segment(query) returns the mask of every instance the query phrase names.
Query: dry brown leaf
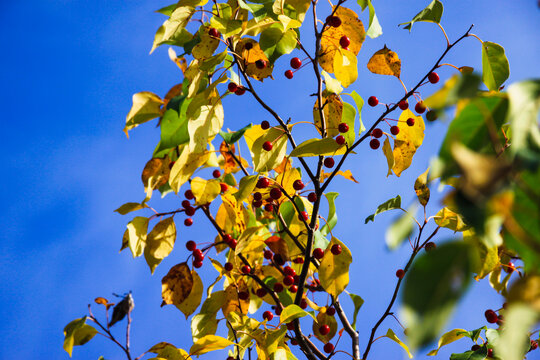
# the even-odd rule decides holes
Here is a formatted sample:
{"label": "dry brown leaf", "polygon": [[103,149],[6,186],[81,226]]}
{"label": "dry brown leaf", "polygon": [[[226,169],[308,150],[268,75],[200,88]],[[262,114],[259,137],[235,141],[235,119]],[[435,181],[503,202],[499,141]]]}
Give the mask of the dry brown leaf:
{"label": "dry brown leaf", "polygon": [[163,301],[161,306],[173,304],[177,306],[183,302],[189,295],[193,287],[193,276],[186,262],[175,265],[171,268],[167,274],[167,275],[162,278],[162,295]]}
{"label": "dry brown leaf", "polygon": [[[145,189],[151,187],[149,188],[155,189],[160,187],[166,184],[169,179],[170,171],[169,164],[170,166],[170,160],[168,156],[163,157],[165,158],[154,158],[147,162],[142,172],[141,179],[145,187]],[[151,183],[148,182],[151,180]]]}

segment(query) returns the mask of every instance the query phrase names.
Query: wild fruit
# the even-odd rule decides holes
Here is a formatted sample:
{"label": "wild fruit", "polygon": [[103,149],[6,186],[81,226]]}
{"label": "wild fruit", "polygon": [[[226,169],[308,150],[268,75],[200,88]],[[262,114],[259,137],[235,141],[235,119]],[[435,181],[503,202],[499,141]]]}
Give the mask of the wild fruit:
{"label": "wild fruit", "polygon": [[240,96],[244,94],[245,94],[246,90],[247,89],[243,86],[238,86],[237,90],[235,92],[236,95]]}
{"label": "wild fruit", "polygon": [[265,211],[269,212],[273,212],[274,210],[274,205],[270,203],[266,204],[264,207]]}
{"label": "wild fruit", "polygon": [[193,265],[195,268],[199,268],[202,267],[203,263],[203,261],[195,261],[194,260]]}
{"label": "wild fruit", "polygon": [[236,239],[232,239],[232,240],[228,242],[228,244],[233,250],[236,249],[237,244],[237,240]]}
{"label": "wild fruit", "polygon": [[340,26],[342,22],[340,18],[337,16],[331,15],[326,18],[326,22],[328,25],[336,28]]}
{"label": "wild fruit", "polygon": [[324,336],[326,335],[330,332],[330,328],[329,326],[325,324],[325,325],[320,326],[319,329],[319,333]]}
{"label": "wild fruit", "polygon": [[181,204],[183,208],[185,208],[191,206],[190,202],[188,201],[190,200],[183,200]]}
{"label": "wild fruit", "polygon": [[225,263],[224,267],[226,271],[231,271],[233,268],[233,264],[229,262]]}
{"label": "wild fruit", "polygon": [[309,217],[308,213],[306,211],[302,211],[298,216],[299,220],[301,220],[308,221]]}
{"label": "wild fruit", "polygon": [[405,275],[405,271],[402,269],[398,269],[396,272],[396,277],[400,278],[398,279],[403,279],[404,275]]}
{"label": "wild fruit", "polygon": [[313,251],[313,256],[317,259],[322,259],[324,255],[324,250],[321,248],[315,248]]}
{"label": "wild fruit", "polygon": [[425,247],[425,251],[428,252],[432,251],[436,249],[436,244],[433,242],[429,242],[427,243],[426,243]]}
{"label": "wild fruit", "polygon": [[258,201],[262,200],[262,194],[259,192],[255,192],[253,195],[254,200]]}
{"label": "wild fruit", "polygon": [[258,290],[257,288],[256,295],[261,298],[265,296],[267,293],[267,291],[263,288],[259,288]]}
{"label": "wild fruit", "polygon": [[409,106],[408,102],[405,100],[403,100],[399,102],[398,107],[402,110],[407,110]]}
{"label": "wild fruit", "polygon": [[338,135],[335,140],[338,145],[342,145],[344,144],[346,140],[345,139],[342,135]]}
{"label": "wild fruit", "polygon": [[186,242],[186,248],[188,251],[192,251],[196,249],[196,243],[194,241],[190,240],[191,241]]}
{"label": "wild fruit", "polygon": [[303,189],[305,185],[304,184],[301,179],[298,179],[293,182],[293,188],[297,191],[299,191]]}
{"label": "wild fruit", "polygon": [[270,125],[268,121],[265,120],[261,122],[261,127],[264,131],[265,130],[269,129]]}
{"label": "wild fruit", "polygon": [[285,276],[283,280],[283,284],[286,286],[289,286],[293,285],[294,281],[294,280],[293,276],[288,275],[290,276]]}
{"label": "wild fruit", "polygon": [[184,225],[189,227],[190,226],[193,224],[193,220],[192,218],[188,218],[184,220]]}
{"label": "wild fruit", "polygon": [[345,35],[341,37],[339,41],[341,47],[345,49],[347,49],[351,42],[349,38]]}
{"label": "wild fruit", "polygon": [[282,195],[282,191],[278,188],[272,188],[270,192],[270,197],[273,199],[278,200]]}
{"label": "wild fruit", "polygon": [[257,200],[253,201],[252,205],[256,208],[260,208],[262,205],[263,204],[262,201],[255,201]]}
{"label": "wild fruit", "polygon": [[399,127],[394,125],[395,126],[391,126],[390,131],[392,135],[398,135],[400,130]]}
{"label": "wild fruit", "polygon": [[244,291],[238,293],[238,297],[242,300],[244,300],[244,301],[249,299],[249,293]]}
{"label": "wild fruit", "polygon": [[228,185],[224,183],[220,183],[220,189],[221,193],[223,193],[227,191],[228,189]]}
{"label": "wild fruit", "polygon": [[290,266],[286,266],[284,269],[284,273],[289,276],[292,276],[296,275],[296,271],[291,267]]}
{"label": "wild fruit", "polygon": [[334,307],[330,307],[326,310],[326,314],[331,315],[329,316],[334,316],[336,312],[335,308]]}
{"label": "wild fruit", "polygon": [[434,110],[429,110],[426,114],[426,119],[429,121],[433,121],[437,120],[438,116],[437,112]]}
{"label": "wild fruit", "polygon": [[286,72],[285,70],[285,74],[284,72],[286,78],[288,79],[292,79],[294,75],[292,71],[291,70],[287,70]]}
{"label": "wild fruit", "polygon": [[273,147],[272,143],[269,141],[267,141],[263,143],[263,146],[262,146],[265,151],[271,151]]}
{"label": "wild fruit", "polygon": [[339,244],[335,244],[331,247],[331,251],[333,255],[337,255],[341,254],[342,250],[342,248]]}
{"label": "wild fruit", "polygon": [[308,305],[307,301],[303,298],[302,299],[300,302],[300,308],[302,309],[306,309]]}
{"label": "wild fruit", "polygon": [[348,132],[349,128],[349,125],[345,123],[341,123],[338,125],[338,129],[340,133],[344,133]]}
{"label": "wild fruit", "polygon": [[415,111],[419,114],[421,114],[425,112],[426,111],[426,107],[424,103],[422,102],[418,102],[415,106]]}
{"label": "wild fruit", "polygon": [[237,88],[238,90],[238,85],[236,83],[232,82],[231,81],[228,85],[228,91],[232,92],[236,92]]}
{"label": "wild fruit", "polygon": [[438,82],[440,78],[439,79],[439,75],[435,72],[431,72],[428,76],[428,79],[430,83],[434,84]]}
{"label": "wild fruit", "polygon": [[251,267],[247,265],[243,265],[245,266],[242,266],[241,271],[243,274],[249,274],[251,271]]}
{"label": "wild fruit", "polygon": [[375,150],[376,149],[378,149],[380,145],[380,141],[377,139],[372,139],[370,142],[370,147]]}
{"label": "wild fruit", "polygon": [[383,134],[383,131],[379,128],[377,128],[372,131],[371,135],[376,138],[380,138]]}
{"label": "wild fruit", "polygon": [[494,310],[489,309],[487,311],[486,309],[484,316],[485,314],[486,320],[490,323],[496,323],[499,318],[498,317]]}
{"label": "wild fruit", "polygon": [[263,314],[263,318],[268,321],[271,321],[273,319],[274,315],[269,311],[265,311]]}
{"label": "wild fruit", "polygon": [[335,162],[333,158],[329,157],[327,157],[326,159],[325,157],[323,164],[324,162],[324,166],[328,168],[332,168],[334,166]]}
{"label": "wild fruit", "polygon": [[301,257],[297,257],[299,258],[296,258],[292,261],[296,264],[302,264],[304,263],[304,259]]}
{"label": "wild fruit", "polygon": [[298,341],[294,338],[292,339],[291,340],[291,344],[295,346],[298,345]]}
{"label": "wild fruit", "polygon": [[266,68],[267,64],[268,63],[264,60],[260,59],[256,61],[255,64],[258,69],[262,69]]}
{"label": "wild fruit", "polygon": [[270,182],[268,178],[263,177],[258,180],[256,187],[259,188],[267,188],[269,186]]}
{"label": "wild fruit", "polygon": [[315,192],[311,192],[312,193],[309,193],[307,198],[309,199],[307,200],[313,203],[316,202],[317,198],[317,196]]}
{"label": "wild fruit", "polygon": [[214,28],[210,28],[208,34],[212,37],[219,38],[220,36],[220,34],[218,30]]}
{"label": "wild fruit", "polygon": [[410,127],[414,126],[415,122],[415,119],[413,118],[408,118],[406,122],[409,127],[410,125]]}
{"label": "wild fruit", "polygon": [[290,60],[290,65],[293,69],[297,69],[301,67],[302,63],[302,61],[297,57],[295,57]]}
{"label": "wild fruit", "polygon": [[476,351],[481,348],[480,347],[478,344],[474,344],[471,348],[471,351]]}
{"label": "wild fruit", "polygon": [[491,349],[488,349],[487,353],[487,357],[489,358],[493,358],[493,349],[489,348]]}
{"label": "wild fruit", "polygon": [[295,293],[299,290],[298,289],[297,285],[291,285],[289,288],[289,292],[294,293]]}
{"label": "wild fruit", "polygon": [[220,170],[216,170],[218,169],[214,170],[212,174],[214,178],[218,178],[222,175],[221,174]]}
{"label": "wild fruit", "polygon": [[373,107],[377,106],[379,102],[378,98],[374,96],[370,96],[368,99],[368,104],[372,107]]}
{"label": "wild fruit", "polygon": [[264,258],[268,260],[272,260],[273,256],[273,255],[272,251],[268,250],[265,250],[264,253]]}
{"label": "wild fruit", "polygon": [[195,209],[194,207],[190,206],[186,207],[185,207],[184,211],[187,216],[192,216],[194,215],[196,210]]}
{"label": "wild fruit", "polygon": [[279,283],[275,283],[273,287],[273,289],[276,293],[280,293],[281,292],[284,290],[283,284]]}
{"label": "wild fruit", "polygon": [[204,260],[205,257],[203,253],[200,249],[195,249],[193,252],[193,256],[196,261],[200,261]]}
{"label": "wild fruit", "polygon": [[186,191],[184,195],[186,199],[190,200],[194,199],[194,196],[192,191],[190,190],[186,190]]}
{"label": "wild fruit", "polygon": [[334,350],[334,345],[331,343],[326,343],[323,348],[323,350],[327,353],[332,353]]}

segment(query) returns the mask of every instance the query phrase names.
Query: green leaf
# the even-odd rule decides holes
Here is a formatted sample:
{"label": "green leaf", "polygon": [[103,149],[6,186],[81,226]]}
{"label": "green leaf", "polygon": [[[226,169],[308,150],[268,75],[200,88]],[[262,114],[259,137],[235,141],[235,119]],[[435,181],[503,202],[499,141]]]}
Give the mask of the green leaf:
{"label": "green leaf", "polygon": [[72,354],[73,346],[83,345],[89,341],[97,334],[97,330],[93,327],[85,323],[87,318],[85,315],[83,318],[77,319],[72,321],[64,327],[64,338],[63,348],[69,355],[71,358]]}
{"label": "green leaf", "polygon": [[348,293],[348,294],[353,302],[354,306],[353,321],[352,326],[356,331],[356,326],[357,316],[360,309],[364,303],[364,300],[358,295],[352,293]]}
{"label": "green leaf", "polygon": [[454,329],[442,335],[438,342],[438,347],[427,354],[429,356],[435,356],[441,348],[442,347],[460,339],[466,336],[467,331],[463,329]]}
{"label": "green leaf", "polygon": [[482,76],[482,80],[489,90],[494,91],[499,91],[500,86],[509,78],[509,64],[504,51],[504,48],[498,44],[491,42],[482,42],[482,67],[483,71]]}
{"label": "green leaf", "polygon": [[423,254],[414,262],[407,275],[402,294],[404,320],[407,325],[410,348],[416,349],[424,347],[434,340],[445,325],[454,309],[457,302],[465,292],[469,285],[473,266],[473,262],[468,245],[461,242],[447,242],[428,253]]}
{"label": "green leaf", "polygon": [[172,100],[178,100],[178,110],[170,108],[164,114],[161,121],[161,136],[160,145],[155,152],[158,152],[162,150],[171,149],[182,144],[189,143],[188,121],[186,113],[189,103],[193,100],[187,99],[182,94]]}
{"label": "green leaf", "polygon": [[366,129],[362,121],[361,114],[362,109],[364,104],[364,100],[362,98],[356,91],[352,91],[351,94],[346,94],[351,96],[355,102],[359,117],[359,121],[360,125],[359,128],[358,135],[361,135]]}
{"label": "green leaf", "polygon": [[394,341],[400,345],[407,353],[409,358],[411,359],[414,357],[413,356],[409,350],[408,346],[399,339],[393,331],[392,329],[388,329],[388,330],[385,336],[386,337]]}
{"label": "green leaf", "polygon": [[387,245],[390,250],[394,250],[398,248],[405,240],[413,234],[414,228],[415,223],[414,218],[416,211],[416,203],[408,209],[406,213],[401,214],[387,229],[385,236]]}
{"label": "green leaf", "polygon": [[191,328],[193,340],[195,342],[207,335],[215,335],[217,329],[218,323],[215,312],[209,313],[202,313],[194,315],[191,321]]}
{"label": "green leaf", "polygon": [[135,94],[134,94],[132,99],[133,103],[132,107],[126,118],[126,123],[124,131],[128,137],[128,131],[136,127],[141,124],[158,117],[161,115],[161,106],[163,102],[159,96],[151,92],[140,92]]}
{"label": "green leaf", "polygon": [[326,224],[320,230],[322,235],[326,237],[330,231],[334,228],[337,223],[337,217],[335,204],[335,200],[339,193],[335,192],[329,192],[331,193],[326,193],[325,195],[328,201],[329,207],[329,211],[328,216],[326,220]]}
{"label": "green leaf", "polygon": [[326,156],[341,155],[345,153],[346,149],[343,145],[339,145],[333,138],[325,138],[323,139],[310,139],[305,141],[297,146],[290,154],[291,157],[299,157],[322,156]]}
{"label": "green leaf", "polygon": [[[270,128],[261,136],[256,140],[255,140],[250,148],[251,151],[255,172],[268,172],[280,164],[285,156],[287,149],[287,137],[281,129],[274,128]],[[267,141],[271,142],[273,146],[272,150],[268,151],[263,149],[263,144]]]}
{"label": "green leaf", "polygon": [[470,338],[473,342],[477,342],[482,330],[488,330],[486,326],[483,326],[483,327],[470,331],[463,331],[462,335]]}
{"label": "green leaf", "polygon": [[274,63],[277,59],[283,55],[291,53],[297,47],[297,34],[293,29],[283,30],[282,24],[275,24],[263,31],[260,36],[259,45],[271,63]]}
{"label": "green leaf", "polygon": [[250,176],[246,176],[241,179],[239,185],[238,192],[234,193],[233,195],[236,199],[237,201],[241,201],[248,198],[248,197],[253,191],[254,190],[258,180],[259,176],[257,175],[252,175]]}
{"label": "green leaf", "polygon": [[298,306],[294,304],[291,304],[286,307],[283,310],[280,316],[280,322],[283,323],[288,323],[294,320],[308,315],[314,318],[313,314],[307,312],[302,309]]}
{"label": "green leaf", "polygon": [[235,143],[244,135],[245,131],[252,127],[252,124],[248,124],[239,130],[234,132],[230,132],[228,133],[221,131],[219,133],[226,143],[230,145]]}
{"label": "green leaf", "polygon": [[504,327],[500,330],[498,339],[489,339],[494,348],[494,352],[498,358],[508,360],[519,360],[523,359],[529,350],[531,344],[529,338],[530,334],[538,320],[538,311],[527,305],[522,303],[515,303],[510,305],[504,314]]}
{"label": "green leaf", "polygon": [[340,82],[332,77],[331,75],[326,72],[326,71],[322,70],[321,73],[323,76],[325,80],[326,90],[331,93],[339,94],[343,91],[343,87],[342,87]]}
{"label": "green leaf", "polygon": [[426,8],[421,11],[409,22],[402,23],[398,25],[407,25],[403,28],[411,31],[412,25],[416,22],[427,22],[440,23],[441,18],[443,13],[443,4],[438,0],[433,0]]}
{"label": "green leaf", "polygon": [[383,34],[382,28],[375,13],[375,10],[372,4],[371,0],[357,0],[357,3],[361,6],[362,10],[365,10],[366,6],[369,7],[369,26],[367,32],[366,30],[366,35],[373,39]]}
{"label": "green leaf", "polygon": [[401,207],[401,199],[400,195],[398,195],[394,198],[390,199],[378,206],[378,207],[375,213],[369,216],[365,219],[365,224],[366,224],[370,221],[374,221],[374,217],[379,214],[389,210],[398,209],[402,208]]}
{"label": "green leaf", "polygon": [[[340,241],[336,238],[332,238],[332,240],[326,249],[319,268],[319,279],[321,284],[328,294],[335,296],[338,296],[345,289],[349,282],[349,267],[352,262],[352,256],[350,250]],[[331,247],[336,244],[340,245],[342,249],[342,253],[336,256],[331,251]]]}
{"label": "green leaf", "polygon": [[487,350],[488,350],[486,346],[484,346],[479,349],[473,352],[474,351],[468,351],[464,353],[458,354],[451,354],[450,359],[451,360],[482,360],[486,359],[487,355]]}
{"label": "green leaf", "polygon": [[343,103],[342,122],[347,124],[350,130],[343,134],[349,147],[353,145],[355,141],[355,135],[356,137],[355,128],[355,124],[356,112],[355,107],[348,103],[344,102]]}
{"label": "green leaf", "polygon": [[328,246],[329,242],[329,240],[323,235],[322,234],[320,230],[318,230],[314,232],[314,239],[313,248],[319,248],[324,249]]}
{"label": "green leaf", "polygon": [[537,153],[540,148],[540,130],[538,126],[538,116],[540,109],[540,79],[535,79],[512,84],[508,89],[508,93],[510,100],[510,108],[508,121],[509,121],[512,133],[511,140],[512,146],[508,149],[513,153],[517,153],[526,150],[529,146],[534,144]]}

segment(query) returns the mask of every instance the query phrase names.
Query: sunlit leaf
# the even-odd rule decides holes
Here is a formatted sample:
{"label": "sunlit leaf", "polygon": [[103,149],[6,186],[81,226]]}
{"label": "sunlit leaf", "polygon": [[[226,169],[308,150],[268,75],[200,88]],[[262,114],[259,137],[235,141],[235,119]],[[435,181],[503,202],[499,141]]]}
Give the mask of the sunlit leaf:
{"label": "sunlit leaf", "polygon": [[351,51],[344,49],[338,49],[334,55],[333,65],[334,73],[337,79],[345,88],[349,86],[354,82],[355,82],[358,76],[357,61],[356,55]]}
{"label": "sunlit leaf", "polygon": [[[313,322],[312,331],[316,338],[320,340],[324,343],[330,342],[330,341],[336,334],[338,325],[336,320],[334,316],[330,316],[323,312],[319,312],[316,317],[316,321]],[[325,335],[322,335],[319,330],[322,325],[328,325],[330,329],[329,333]]]}
{"label": "sunlit leaf", "polygon": [[131,212],[139,210],[147,207],[147,205],[143,203],[141,203],[129,202],[122,205],[114,211],[117,212],[122,215],[125,215]]}
{"label": "sunlit leaf", "polygon": [[[147,231],[149,219],[145,217],[136,217],[127,224],[127,229],[124,234],[123,241],[130,249],[132,253],[133,257],[141,256],[143,252],[146,245]],[[124,247],[122,245],[122,250]]]}
{"label": "sunlit leaf", "polygon": [[[356,183],[358,183],[359,182],[355,179],[350,170],[342,171],[340,170],[335,174],[341,176],[348,180],[350,180]],[[331,172],[326,173],[323,169],[321,172],[321,182],[325,182],[323,181],[328,178],[331,174]]]}
{"label": "sunlit leaf", "polygon": [[393,153],[388,136],[387,136],[383,144],[382,149],[383,153],[385,156],[387,160],[388,168],[387,177],[392,174],[392,169],[394,166],[395,162]]}
{"label": "sunlit leaf", "polygon": [[210,58],[214,53],[220,43],[219,39],[216,38],[209,35],[210,26],[202,25],[199,30],[199,35],[201,40],[198,44],[193,47],[192,52],[193,57],[201,61]]}
{"label": "sunlit leaf", "polygon": [[540,109],[540,80],[529,80],[510,85],[508,89],[508,94],[510,98],[510,108],[508,122],[509,120],[512,132],[512,146],[508,149],[513,153],[523,151],[529,147],[529,144],[535,144],[536,150],[540,149],[540,130],[538,126],[538,116]]}
{"label": "sunlit leaf", "polygon": [[[352,256],[350,250],[340,241],[336,238],[332,238],[332,240],[326,249],[319,268],[319,279],[321,284],[328,293],[334,296],[338,296],[345,289],[349,282],[349,267],[352,262]],[[334,255],[331,251],[331,247],[336,244],[340,245],[342,249],[341,255]]]}
{"label": "sunlit leaf", "polygon": [[386,211],[396,209],[400,209],[401,207],[401,199],[400,195],[395,196],[397,197],[388,200],[377,207],[377,209],[374,214],[373,214],[369,216],[365,219],[365,224],[366,224],[370,221],[374,221],[374,217],[379,214]]}
{"label": "sunlit leaf", "polygon": [[71,358],[72,354],[73,346],[83,345],[89,341],[97,334],[97,330],[92,326],[85,323],[87,318],[86,315],[85,317],[78,319],[72,321],[64,327],[64,339],[63,348],[69,355]]}
{"label": "sunlit leaf", "polygon": [[186,262],[174,265],[162,279],[162,295],[163,301],[161,306],[173,304],[178,307],[189,295],[192,290],[194,282],[193,276]]}
{"label": "sunlit leaf", "polygon": [[327,236],[328,233],[334,228],[337,223],[337,216],[336,211],[335,200],[339,194],[340,193],[334,192],[330,192],[325,194],[326,199],[327,197],[328,203],[329,211],[328,215],[326,219],[326,223],[322,228],[320,231],[323,236]]}
{"label": "sunlit leaf", "polygon": [[376,74],[385,75],[391,75],[395,76],[399,78],[401,73],[401,61],[396,53],[384,46],[384,48],[376,52],[370,59],[367,65],[368,69],[372,72]]}
{"label": "sunlit leaf", "polygon": [[409,350],[408,346],[399,339],[392,329],[388,329],[388,330],[385,336],[386,337],[394,341],[400,345],[407,353],[409,358],[411,359],[414,357],[413,356]]}
{"label": "sunlit leaf", "polygon": [[[271,128],[265,131],[259,132],[260,136],[254,140],[248,140],[248,134],[254,134],[259,131],[261,126],[257,125],[246,131],[246,140],[251,152],[255,171],[260,172],[270,171],[281,163],[286,154],[287,148],[287,137],[282,129],[278,128]],[[268,151],[263,149],[263,144],[268,141],[273,144],[272,150]],[[250,146],[249,141],[253,141]]]}
{"label": "sunlit leaf", "polygon": [[411,236],[414,230],[415,223],[414,218],[416,211],[416,205],[414,204],[408,208],[406,213],[402,213],[387,229],[385,235],[386,244],[390,250],[394,250],[397,248],[406,240]]}
{"label": "sunlit leaf", "polygon": [[293,304],[286,306],[283,310],[280,316],[280,322],[283,323],[287,323],[298,318],[300,318],[306,316],[310,316],[314,318],[315,317],[311,314],[301,309],[298,305]]}
{"label": "sunlit leaf", "polygon": [[403,28],[411,31],[412,25],[416,22],[427,22],[440,23],[441,18],[443,13],[443,4],[438,0],[433,0],[427,7],[420,12],[409,22],[398,24],[401,25],[407,25]]}
{"label": "sunlit leaf", "polygon": [[204,288],[202,281],[197,273],[193,269],[191,272],[193,281],[193,285],[191,290],[188,296],[180,303],[174,305],[184,314],[187,320],[189,315],[193,314],[200,304],[201,303],[202,295]]}
{"label": "sunlit leaf", "polygon": [[158,117],[161,115],[161,106],[163,102],[159,96],[151,92],[141,92],[133,95],[133,104],[131,109],[127,116],[124,131],[128,137],[128,131],[143,123]]}
{"label": "sunlit leaf", "polygon": [[290,154],[291,157],[325,156],[341,155],[345,153],[346,147],[340,145],[332,138],[326,138],[322,139],[313,139],[307,140],[297,146]]}
{"label": "sunlit leaf", "polygon": [[352,325],[353,329],[356,329],[356,325],[357,317],[358,313],[364,302],[364,300],[358,295],[352,293],[348,293],[348,294],[353,302],[354,306],[353,321]]}
{"label": "sunlit leaf", "polygon": [[448,208],[444,207],[435,215],[434,220],[437,225],[443,227],[448,228],[455,231],[462,231],[467,230],[469,226],[465,224],[461,216]]}
{"label": "sunlit leaf", "polygon": [[213,335],[207,335],[194,343],[189,352],[191,356],[204,354],[213,351],[223,349],[229,346],[234,344],[234,343],[226,339],[219,336]]}
{"label": "sunlit leaf", "polygon": [[331,93],[340,94],[343,90],[343,88],[339,80],[334,79],[331,75],[326,72],[327,71],[321,70],[321,74],[324,78],[325,83],[326,87],[326,90]]}
{"label": "sunlit leaf", "polygon": [[141,179],[145,188],[156,189],[164,185],[168,182],[170,173],[170,159],[167,157],[161,159],[157,158],[153,158],[147,162],[142,172]]}
{"label": "sunlit leaf", "polygon": [[434,356],[437,355],[439,350],[444,346],[456,341],[464,337],[467,331],[463,329],[454,329],[448,332],[447,332],[441,336],[438,342],[438,344],[437,349],[432,350],[426,355],[430,356]]}
{"label": "sunlit leaf", "polygon": [[366,35],[373,39],[383,34],[382,28],[375,13],[375,10],[372,4],[372,0],[357,0],[357,2],[361,7],[363,12],[367,6],[369,9],[369,24],[367,32],[366,30]]}
{"label": "sunlit leaf", "polygon": [[468,242],[474,250],[476,257],[475,265],[473,271],[477,274],[474,279],[478,280],[483,278],[500,265],[500,259],[498,253],[498,245],[488,246],[483,242],[479,236],[476,236],[472,230],[463,231],[463,237],[464,241]]}
{"label": "sunlit leaf", "polygon": [[236,142],[244,135],[245,131],[252,127],[252,124],[248,124],[239,130],[238,131],[225,133],[226,132],[220,131],[219,133],[226,143],[230,145],[234,144]]}
{"label": "sunlit leaf", "polygon": [[165,257],[169,255],[173,248],[176,240],[176,228],[173,217],[169,217],[157,223],[147,237],[144,253],[145,258],[150,268],[152,275],[155,269]]}
{"label": "sunlit leaf", "polygon": [[195,198],[197,205],[202,205],[210,203],[221,193],[220,180],[214,179],[207,180],[197,177],[192,179],[191,184],[191,189]]}
{"label": "sunlit leaf", "polygon": [[508,79],[510,71],[508,62],[503,47],[498,44],[491,42],[482,42],[482,80],[489,90],[494,91],[498,91],[500,86]]}
{"label": "sunlit leaf", "polygon": [[414,185],[414,189],[421,205],[425,207],[427,204],[429,200],[430,196],[430,190],[428,186],[427,185],[427,178],[429,170],[429,167],[426,171],[417,178]]}
{"label": "sunlit leaf", "polygon": [[260,46],[266,56],[267,56],[270,63],[274,63],[277,59],[283,55],[291,53],[297,47],[297,34],[293,29],[284,30],[282,24],[275,24],[261,32],[260,38]]}
{"label": "sunlit leaf", "polygon": [[[263,51],[258,42],[250,38],[243,38],[236,44],[235,51],[241,58],[245,65],[245,71],[247,75],[261,81],[266,78],[272,76],[273,65]],[[260,60],[265,62],[266,66],[261,69],[256,66],[256,62]],[[246,44],[250,44],[250,50],[246,49]]]}
{"label": "sunlit leaf", "polygon": [[[423,119],[421,116],[417,116],[411,111],[408,109],[403,111],[399,118],[398,126],[400,130],[395,140],[393,153],[395,162],[393,169],[395,175],[399,177],[403,171],[411,165],[413,156],[422,143],[424,138],[424,131],[425,127]],[[406,122],[408,118],[414,118],[415,121],[414,126],[408,126]]]}
{"label": "sunlit leaf", "polygon": [[[339,134],[338,126],[342,119],[343,109],[343,103],[341,99],[338,95],[334,94],[330,94],[323,96],[323,104],[325,104],[323,110],[326,126],[327,137],[333,137]],[[318,99],[313,108],[313,114],[314,122],[316,126],[319,133],[321,133],[322,125],[320,117],[320,113]]]}

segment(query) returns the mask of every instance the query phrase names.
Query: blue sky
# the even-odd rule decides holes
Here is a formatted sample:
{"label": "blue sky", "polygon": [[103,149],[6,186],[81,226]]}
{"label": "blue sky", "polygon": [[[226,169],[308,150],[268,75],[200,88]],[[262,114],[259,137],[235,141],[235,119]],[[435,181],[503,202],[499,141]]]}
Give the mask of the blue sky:
{"label": "blue sky", "polygon": [[[164,17],[151,12],[169,3],[165,1],[61,1],[0,2],[0,39],[4,53],[0,60],[1,137],[3,178],[0,196],[4,203],[0,220],[0,258],[2,289],[0,296],[0,359],[67,359],[62,347],[64,324],[85,314],[87,304],[97,296],[110,297],[112,292],[133,291],[136,303],[133,336],[134,353],[141,353],[159,341],[168,341],[180,347],[189,348],[189,325],[175,307],[160,308],[160,280],[170,267],[186,258],[183,244],[190,239],[207,242],[215,236],[201,217],[195,216],[196,225],[189,229],[180,226],[176,249],[151,276],[143,259],[133,259],[128,252],[118,253],[124,228],[129,219],[111,212],[123,202],[143,200],[144,195],[139,175],[160,136],[152,124],[135,130],[128,141],[122,131],[133,93],[146,90],[162,95],[182,77],[168,57],[165,47],[148,56],[153,36]],[[349,290],[362,296],[367,301],[359,315],[361,343],[365,344],[368,331],[383,311],[395,283],[395,270],[404,265],[409,253],[407,246],[391,254],[384,246],[384,230],[393,218],[392,213],[379,216],[374,224],[363,225],[363,220],[378,204],[400,193],[406,205],[412,201],[414,179],[427,168],[430,156],[437,150],[446,124],[442,122],[427,127],[426,138],[415,159],[415,164],[400,177],[387,178],[383,154],[363,148],[348,165],[360,184],[337,179],[330,189],[345,194],[338,198],[339,222],[334,234],[349,246],[355,256]],[[451,39],[457,38],[474,22],[476,35],[504,46],[511,66],[510,82],[538,76],[540,11],[535,0],[446,2],[443,23]],[[417,24],[411,34],[395,25],[410,20],[428,1],[374,2],[385,35],[375,40],[367,39],[359,56],[360,78],[350,87],[366,98],[373,94],[389,102],[401,94],[401,87],[394,78],[372,75],[363,67],[373,52],[387,45],[402,58],[403,82],[412,87],[443,50],[444,42],[438,29],[431,24]],[[265,81],[260,93],[285,116],[309,121],[313,99],[307,96],[314,87],[309,68],[297,74],[292,82],[282,77],[288,58],[277,64],[275,81]],[[484,306],[499,308],[502,300],[492,294],[486,280],[477,283],[462,303],[451,326],[472,328],[484,325]],[[234,129],[269,118],[246,96],[225,99],[226,127]],[[98,336],[89,344],[74,351],[74,359],[120,358],[122,353]],[[470,38],[448,56],[448,62],[480,68],[480,45]],[[397,345],[382,339],[373,346],[372,358],[400,358],[405,355]],[[377,115],[376,110],[366,108],[362,115],[367,126]],[[163,210],[174,207],[173,197],[156,203]],[[203,279],[214,279],[214,270],[205,263]],[[392,327],[402,336],[397,324],[389,318],[380,331]],[[439,71],[443,80],[453,73],[448,67]],[[441,358],[448,358],[450,350],[441,352]],[[431,210],[436,211],[438,204],[435,197]],[[425,88],[424,97],[434,89]],[[469,343],[453,349],[464,350]]]}

